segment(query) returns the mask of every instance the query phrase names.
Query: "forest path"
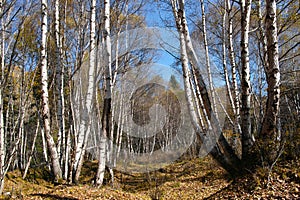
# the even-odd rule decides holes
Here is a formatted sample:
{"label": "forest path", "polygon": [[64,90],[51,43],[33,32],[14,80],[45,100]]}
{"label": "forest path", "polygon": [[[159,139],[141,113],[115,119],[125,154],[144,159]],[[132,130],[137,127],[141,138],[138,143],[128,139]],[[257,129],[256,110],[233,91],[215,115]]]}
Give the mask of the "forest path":
{"label": "forest path", "polygon": [[41,168],[30,171],[26,180],[21,179],[21,173],[18,171],[8,173],[4,193],[7,193],[1,198],[8,199],[56,199],[60,200],[103,199],[114,199],[118,200],[133,199],[165,199],[169,200],[184,199],[235,199],[276,199],[280,198],[293,199],[298,199],[300,196],[300,181],[299,162],[279,165],[271,175],[271,187],[264,187],[266,180],[261,178],[264,172],[262,169],[253,174],[233,179],[210,158],[208,157],[202,159],[198,158],[178,161],[163,169],[147,173],[125,174],[126,173],[115,172],[115,183],[113,187],[109,181],[109,177],[105,177],[105,185],[99,189],[92,186],[92,180],[97,168],[97,162],[89,162],[85,163],[79,185],[71,185],[63,184],[56,186],[51,183],[47,179],[49,173]]}

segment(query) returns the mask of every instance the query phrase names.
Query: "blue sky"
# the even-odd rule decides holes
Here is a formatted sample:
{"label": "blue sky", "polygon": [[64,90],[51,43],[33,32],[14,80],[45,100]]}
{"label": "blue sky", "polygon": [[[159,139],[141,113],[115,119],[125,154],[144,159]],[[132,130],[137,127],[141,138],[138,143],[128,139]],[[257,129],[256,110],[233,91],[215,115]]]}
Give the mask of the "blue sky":
{"label": "blue sky", "polygon": [[[167,11],[161,7],[156,3],[148,3],[146,7],[145,14],[145,19],[148,27],[165,27],[165,25],[161,18],[165,18],[168,16],[170,21],[174,20],[171,12]],[[172,74],[174,75],[174,72],[172,72],[172,65],[176,60],[167,52],[162,50],[160,50],[159,54],[161,55],[156,59],[158,65],[154,67],[158,67],[158,72],[159,70],[161,75],[165,80],[169,80],[169,79]],[[162,36],[163,40],[164,40],[169,37],[170,37],[170,39],[166,42],[172,45],[176,48],[179,48],[179,40],[171,37],[175,37],[173,36],[168,36],[169,32],[167,30],[165,34],[162,30],[160,33]],[[203,66],[205,66],[205,57],[203,57],[204,53],[204,50],[200,47],[202,46],[199,46],[195,49],[199,49],[201,50],[197,53],[201,62],[202,61]],[[215,79],[214,80],[215,84],[219,86],[223,85],[224,83],[221,79],[217,78]],[[211,56],[211,66],[213,66],[213,71],[217,70],[215,65],[218,63],[213,63],[213,55],[209,55]],[[190,7],[188,8],[193,10],[196,9],[197,11],[197,5],[192,5],[195,7],[191,8]],[[174,53],[174,50],[172,53],[176,56],[180,57],[179,53]],[[189,26],[193,26],[193,24],[189,24]],[[200,3],[199,5],[199,12],[200,10]],[[174,32],[176,32],[176,29],[174,28]],[[205,73],[204,76],[205,78]]]}

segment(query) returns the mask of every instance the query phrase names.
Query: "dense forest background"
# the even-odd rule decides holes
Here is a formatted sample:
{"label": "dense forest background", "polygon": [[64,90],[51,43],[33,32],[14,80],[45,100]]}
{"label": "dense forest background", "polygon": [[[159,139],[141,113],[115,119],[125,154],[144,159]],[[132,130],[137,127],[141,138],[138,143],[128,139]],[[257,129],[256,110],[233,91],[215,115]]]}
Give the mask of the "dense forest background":
{"label": "dense forest background", "polygon": [[[184,154],[193,157],[209,155],[225,170],[233,176],[250,173],[263,168],[267,179],[278,162],[299,160],[300,123],[300,0],[236,0],[186,1],[180,0],[158,1],[128,0],[113,1],[105,0],[0,0],[0,57],[1,61],[0,82],[0,194],[5,186],[5,176],[11,171],[20,170],[24,180],[31,168],[43,168],[50,171],[52,181],[58,184],[63,182],[78,183],[84,162],[98,160],[93,184],[100,187],[107,172],[113,182],[116,169],[127,172],[135,171],[144,172],[154,171],[162,167],[162,163],[171,163]],[[169,71],[161,72],[166,65]],[[156,119],[151,125],[151,117]],[[169,39],[164,42],[160,37]],[[151,136],[151,131],[158,133]]]}

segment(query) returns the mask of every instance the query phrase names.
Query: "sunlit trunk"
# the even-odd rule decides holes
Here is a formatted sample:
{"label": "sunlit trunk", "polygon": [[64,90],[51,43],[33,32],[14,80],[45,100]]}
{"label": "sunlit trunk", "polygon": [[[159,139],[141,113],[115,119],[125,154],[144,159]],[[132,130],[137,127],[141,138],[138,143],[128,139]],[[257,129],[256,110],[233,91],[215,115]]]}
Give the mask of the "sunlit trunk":
{"label": "sunlit trunk", "polygon": [[63,77],[64,69],[62,59],[62,42],[60,32],[60,17],[59,4],[59,0],[55,0],[55,24],[54,22],[55,30],[56,54],[56,72],[57,80],[56,78],[57,92],[57,115],[59,128],[57,146],[58,155],[61,161],[61,163],[63,163],[62,158],[64,154],[65,149],[64,148],[65,130],[64,107],[64,76]]}
{"label": "sunlit trunk", "polygon": [[211,99],[212,109],[218,119],[217,111],[217,107],[215,97],[215,91],[213,85],[213,81],[211,71],[210,58],[209,54],[207,38],[206,27],[206,22],[204,5],[203,0],[200,0],[201,5],[202,17],[202,23],[203,35],[203,39],[205,51],[206,65],[208,80],[209,87],[210,91]]}
{"label": "sunlit trunk", "polygon": [[228,19],[228,46],[229,56],[231,67],[232,79],[232,83],[234,98],[235,112],[235,116],[236,130],[238,130],[238,133],[241,134],[240,117],[240,101],[238,85],[237,80],[237,68],[235,60],[235,56],[233,44],[233,17],[231,13],[232,9],[230,0],[226,0],[226,7]]}
{"label": "sunlit trunk", "polygon": [[265,25],[266,29],[267,49],[267,59],[268,63],[265,69],[268,86],[267,90],[268,94],[266,106],[266,110],[262,126],[261,134],[264,142],[263,149],[264,158],[270,167],[275,160],[277,156],[280,139],[280,130],[278,124],[279,103],[280,97],[280,74],[278,52],[278,39],[277,35],[276,12],[276,0],[266,0],[266,14]]}
{"label": "sunlit trunk", "polygon": [[57,149],[53,138],[51,134],[50,121],[49,101],[48,92],[48,78],[47,61],[46,42],[47,44],[48,23],[47,16],[48,18],[47,4],[47,0],[43,0],[41,1],[42,11],[42,17],[41,46],[41,74],[42,96],[42,116],[44,129],[50,155],[51,159],[52,168],[54,175],[55,180],[58,181],[57,180],[62,178],[62,172],[60,167],[59,158],[57,153]]}
{"label": "sunlit trunk", "polygon": [[[106,143],[107,137],[110,132],[111,124],[111,105],[112,95],[111,86],[112,82],[111,78],[112,74],[111,65],[111,51],[110,28],[110,0],[104,0],[104,27],[103,31],[104,49],[104,61],[103,66],[105,66],[105,88],[104,105],[102,115],[102,129],[100,137],[99,163],[96,178],[96,185],[100,186],[102,185],[104,176],[106,159],[106,149],[107,151]],[[110,169],[111,176],[113,177],[112,170]],[[113,138],[109,138],[111,143]]]}
{"label": "sunlit trunk", "polygon": [[[88,73],[87,88],[87,92],[84,98],[85,101],[83,105],[84,107],[80,122],[78,137],[76,148],[76,151],[74,167],[75,171],[74,172],[74,181],[76,182],[78,181],[81,170],[83,164],[86,147],[90,132],[92,131],[91,125],[93,120],[91,119],[93,110],[92,108],[93,102],[94,97],[95,99],[95,87],[96,81],[95,83],[96,73],[96,40],[95,35],[96,21],[96,1],[92,0],[91,4],[90,27],[90,40],[89,63],[89,67],[87,71]],[[80,91],[84,94],[86,92]]]}
{"label": "sunlit trunk", "polygon": [[241,115],[242,123],[241,121],[242,137],[242,158],[248,160],[250,152],[254,142],[253,136],[251,132],[251,115],[250,111],[251,107],[251,90],[250,78],[249,55],[249,30],[250,18],[251,4],[251,0],[240,0],[241,12],[241,80],[242,96],[241,101],[242,105],[241,110]]}
{"label": "sunlit trunk", "polygon": [[[197,58],[195,55],[191,42],[186,21],[184,9],[184,1],[182,0],[179,1],[171,0],[174,18],[175,18],[180,41],[181,54],[181,58],[183,74],[185,91],[185,95],[187,100],[187,105],[191,119],[195,132],[199,135],[202,140],[207,139],[210,141],[202,144],[205,145],[206,150],[219,162],[224,169],[233,174],[237,173],[238,170],[237,165],[239,161],[238,157],[234,153],[232,149],[229,145],[221,132],[220,126],[217,119],[212,111],[210,102],[204,81],[202,76],[199,71]],[[191,81],[194,81],[189,68],[189,64],[192,66],[195,73],[195,77],[197,80],[197,87],[202,95],[204,107],[207,113],[209,121],[207,123],[211,124],[205,134],[202,132],[201,127],[197,121],[196,113],[194,105],[193,94],[191,86]],[[215,145],[211,144],[212,140],[218,132],[220,134],[219,138]],[[210,136],[206,137],[206,134]]]}

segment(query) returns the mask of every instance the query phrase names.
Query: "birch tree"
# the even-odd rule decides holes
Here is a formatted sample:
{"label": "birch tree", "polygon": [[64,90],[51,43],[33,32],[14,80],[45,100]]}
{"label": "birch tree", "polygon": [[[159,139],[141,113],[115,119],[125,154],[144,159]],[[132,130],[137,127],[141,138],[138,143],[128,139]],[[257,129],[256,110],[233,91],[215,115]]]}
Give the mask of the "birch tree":
{"label": "birch tree", "polygon": [[[185,15],[184,4],[184,0],[171,0],[172,9],[176,25],[180,40],[180,46],[182,67],[184,80],[185,94],[187,100],[187,104],[191,118],[192,124],[196,133],[200,136],[202,142],[204,142],[205,136],[202,131],[199,123],[197,120],[197,115],[194,106],[194,100],[192,99],[193,93],[190,85],[194,78],[197,82],[197,87],[203,101],[203,106],[207,113],[207,117],[208,131],[204,132],[208,135],[208,141],[215,137],[221,132],[219,124],[212,110],[210,100],[208,96],[207,89],[204,81],[202,76],[199,71],[198,64],[199,63],[195,54],[191,41]],[[236,164],[239,163],[239,158],[235,155],[233,150],[228,143],[221,133],[218,140],[214,146],[210,149],[211,141],[203,144],[206,148],[210,150],[210,154],[228,171],[233,174],[237,173],[238,169]],[[194,77],[190,74],[189,64],[194,71]],[[222,152],[219,150],[222,149]]]}
{"label": "birch tree", "polygon": [[56,68],[57,84],[56,82],[57,88],[57,115],[59,128],[57,146],[58,155],[61,161],[64,153],[63,150],[64,150],[64,146],[65,130],[65,115],[64,117],[65,109],[65,105],[64,107],[65,102],[63,88],[64,90],[64,68],[62,60],[62,38],[60,34],[60,11],[59,0],[55,0],[55,15],[54,24],[55,30],[56,58]]}
{"label": "birch tree", "polygon": [[[82,115],[80,118],[80,123],[77,138],[75,157],[73,168],[73,183],[78,181],[82,166],[83,165],[87,142],[91,129],[91,120],[92,110],[93,98],[95,98],[95,88],[96,80],[95,82],[96,74],[96,39],[95,35],[96,27],[96,0],[91,0],[91,5],[90,10],[91,8],[90,23],[90,38],[89,59],[88,70],[84,70],[88,73],[87,80],[87,88],[86,96],[84,91],[80,91],[84,97],[83,96],[84,101]],[[87,66],[82,66],[85,67]]]}
{"label": "birch tree", "polygon": [[265,22],[267,45],[267,60],[268,64],[266,65],[265,70],[268,86],[267,90],[268,94],[267,98],[266,109],[262,126],[261,134],[263,139],[263,151],[264,157],[269,166],[272,166],[273,163],[278,155],[277,156],[278,150],[280,137],[280,130],[278,124],[279,103],[280,97],[280,73],[279,66],[278,49],[278,45],[276,17],[276,0],[266,0],[266,15]]}
{"label": "birch tree", "polygon": [[249,30],[250,20],[251,4],[251,0],[240,0],[241,14],[241,88],[242,92],[241,103],[242,103],[241,112],[242,112],[241,116],[242,124],[241,122],[242,136],[242,155],[243,159],[248,159],[250,155],[250,152],[254,142],[253,136],[251,132],[251,115],[250,111],[251,107],[251,89],[250,78],[249,55]]}
{"label": "birch tree", "polygon": [[206,21],[204,4],[203,0],[200,0],[202,17],[202,22],[203,36],[203,40],[205,51],[206,66],[208,79],[208,83],[210,91],[211,96],[212,108],[212,109],[216,116],[217,118],[217,107],[215,97],[215,93],[213,85],[213,81],[211,71],[210,58],[209,54],[207,38],[206,27]]}
{"label": "birch tree", "polygon": [[103,64],[105,68],[105,86],[104,103],[103,107],[101,123],[102,123],[102,128],[100,138],[99,157],[98,162],[98,167],[95,184],[100,187],[103,183],[105,170],[106,158],[106,149],[107,151],[106,143],[107,137],[110,132],[111,124],[111,103],[112,99],[111,94],[112,94],[111,87],[112,82],[111,78],[112,74],[111,67],[111,50],[110,27],[110,0],[104,0],[104,9],[103,22],[104,26],[103,30],[104,56],[104,62]]}
{"label": "birch tree", "polygon": [[[70,156],[70,169],[68,175],[65,170],[65,176],[68,176],[68,182],[74,182],[80,156],[81,152],[81,148],[78,148],[78,144],[79,138],[84,138],[79,134],[84,134],[84,132],[80,132],[81,117],[80,116],[80,105],[78,102],[84,103],[81,98],[82,87],[80,77],[76,79],[76,75],[80,74],[80,70],[83,64],[84,46],[85,38],[86,20],[87,17],[85,13],[85,6],[83,1],[78,1],[78,10],[74,10],[78,12],[77,27],[76,26],[77,31],[76,34],[70,36],[76,37],[75,54],[74,69],[70,68],[68,69],[68,73],[69,77],[74,77],[74,84],[78,84],[80,87],[73,86],[73,81],[69,79],[68,86],[73,94],[69,97],[71,113],[71,121],[72,119],[71,127],[69,131],[68,136],[66,147],[66,153],[70,152],[73,156]],[[72,149],[71,142],[71,134],[74,138],[74,146]]]}
{"label": "birch tree", "polygon": [[[27,16],[26,15],[29,9],[24,9],[19,20],[18,21],[21,11],[18,9],[16,1],[9,2],[5,1],[0,1],[0,48],[0,60],[1,65],[0,74],[0,194],[2,193],[4,185],[4,179],[7,172],[11,169],[18,167],[22,168],[25,162],[26,144],[27,136],[24,132],[24,120],[26,111],[28,104],[25,97],[26,85],[25,83],[24,68],[15,65],[16,53],[16,48],[20,34]],[[12,27],[19,27],[19,29],[15,29]]]}
{"label": "birch tree", "polygon": [[228,50],[229,58],[231,66],[232,82],[233,93],[234,99],[234,105],[235,123],[237,134],[241,134],[240,117],[240,102],[238,86],[237,79],[237,69],[233,44],[233,23],[232,8],[230,0],[226,0],[225,3],[225,8],[227,13],[228,23]]}
{"label": "birch tree", "polygon": [[3,15],[3,0],[0,0],[0,12],[1,16],[0,21],[0,26],[1,30],[0,35],[1,44],[0,48],[1,58],[1,75],[0,79],[1,83],[0,88],[0,193],[1,195],[4,187],[4,170],[5,162],[4,164],[5,158],[5,145],[4,138],[5,140],[4,129],[3,109],[3,88],[2,86],[4,74],[4,66],[5,66],[4,62],[4,58],[5,54],[4,53],[5,49],[4,39],[4,27],[3,22],[4,24]]}
{"label": "birch tree", "polygon": [[42,113],[43,125],[47,142],[48,147],[50,155],[53,173],[54,173],[54,177],[55,181],[57,181],[62,178],[62,173],[59,161],[59,159],[56,146],[52,134],[51,136],[50,117],[49,105],[48,92],[48,81],[47,58],[47,46],[48,20],[47,21],[48,13],[48,7],[47,0],[41,0],[42,17],[41,32],[41,50],[40,54],[41,58],[40,64],[41,70],[41,74],[42,96]]}

